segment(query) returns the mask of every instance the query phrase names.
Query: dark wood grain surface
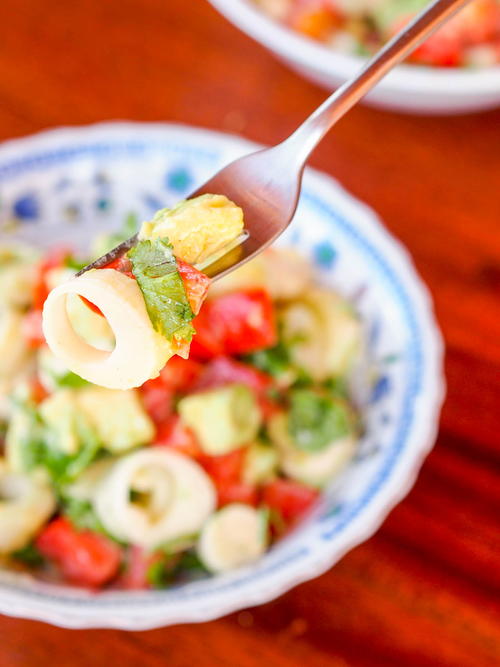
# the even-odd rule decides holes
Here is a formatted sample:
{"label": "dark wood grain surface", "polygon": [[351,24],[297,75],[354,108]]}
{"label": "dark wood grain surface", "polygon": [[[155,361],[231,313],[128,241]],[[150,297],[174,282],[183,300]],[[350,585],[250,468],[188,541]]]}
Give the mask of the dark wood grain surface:
{"label": "dark wood grain surface", "polygon": [[[146,665],[251,667],[315,665],[375,665],[469,667],[500,665],[500,546],[499,519],[500,497],[500,111],[449,118],[411,117],[358,107],[330,134],[312,158],[313,165],[335,176],[352,192],[378,210],[392,232],[407,245],[434,296],[437,314],[446,339],[448,392],[439,438],[411,494],[394,510],[376,536],[350,553],[329,573],[297,588],[274,602],[203,625],[174,627],[147,632],[70,631],[22,620],[0,617],[0,666]],[[264,50],[229,25],[203,0],[3,0],[0,6],[0,139],[12,138],[50,126],[87,123],[105,119],[168,120],[240,133],[254,140],[270,143],[285,137],[324,97],[324,92],[289,71]]]}

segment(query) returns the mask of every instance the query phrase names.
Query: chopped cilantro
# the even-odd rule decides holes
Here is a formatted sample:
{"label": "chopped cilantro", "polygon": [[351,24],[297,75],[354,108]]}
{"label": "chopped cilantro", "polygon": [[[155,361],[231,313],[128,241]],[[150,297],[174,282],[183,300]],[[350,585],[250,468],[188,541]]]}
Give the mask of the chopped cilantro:
{"label": "chopped cilantro", "polygon": [[182,279],[177,269],[177,264],[171,246],[166,239],[158,239],[141,241],[129,251],[128,256],[132,260],[133,271],[143,295],[148,313],[154,328],[169,340],[176,338],[180,340],[190,340],[195,330],[190,323],[194,316],[188,300]]}
{"label": "chopped cilantro", "polygon": [[104,535],[109,539],[121,545],[125,544],[117,539],[107,531],[98,517],[90,501],[77,499],[70,497],[63,497],[62,501],[63,513],[70,521],[75,528],[80,531],[87,530]]}
{"label": "chopped cilantro", "polygon": [[275,346],[267,349],[257,351],[244,357],[244,360],[264,372],[275,377],[280,377],[289,370],[291,364],[289,350],[281,340]]}
{"label": "chopped cilantro", "polygon": [[325,394],[309,389],[294,389],[290,395],[289,432],[298,448],[312,452],[321,450],[330,444],[348,434],[351,429],[351,421],[349,409],[345,403]]}
{"label": "chopped cilantro", "polygon": [[44,559],[42,555],[33,543],[29,543],[29,544],[22,548],[16,551],[11,554],[12,558],[32,568],[36,567],[40,567],[44,563]]}
{"label": "chopped cilantro", "polygon": [[18,449],[22,466],[28,471],[40,465],[46,468],[56,486],[62,485],[75,479],[96,457],[101,447],[94,430],[83,416],[76,414],[73,425],[80,445],[76,454],[67,454],[59,446],[60,434],[49,427],[42,418],[35,404],[28,401],[16,401],[16,414],[14,418],[15,433],[10,436]]}

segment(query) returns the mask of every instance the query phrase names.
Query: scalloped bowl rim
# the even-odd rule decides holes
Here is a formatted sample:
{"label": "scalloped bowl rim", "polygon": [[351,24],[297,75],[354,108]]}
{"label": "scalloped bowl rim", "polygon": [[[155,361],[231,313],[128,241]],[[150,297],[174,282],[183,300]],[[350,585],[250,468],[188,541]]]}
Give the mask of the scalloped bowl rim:
{"label": "scalloped bowl rim", "polygon": [[[38,620],[69,628],[117,628],[129,630],[145,630],[178,623],[209,621],[238,610],[270,601],[294,587],[327,571],[349,551],[373,535],[392,509],[402,500],[412,487],[423,462],[434,443],[437,434],[440,412],[445,393],[445,380],[443,372],[444,344],[435,321],[430,293],[420,279],[408,252],[384,227],[381,221],[373,211],[344,190],[334,179],[308,167],[307,174],[319,192],[336,191],[348,205],[354,217],[358,214],[366,221],[382,248],[382,255],[389,253],[393,264],[402,271],[401,279],[410,296],[413,315],[417,318],[426,349],[425,380],[426,393],[419,396],[418,406],[426,405],[428,420],[407,434],[406,439],[413,446],[407,447],[384,484],[363,513],[349,523],[343,544],[329,550],[326,544],[322,552],[315,552],[314,556],[300,572],[290,566],[286,574],[251,588],[246,584],[244,599],[228,585],[226,598],[213,606],[205,600],[204,604],[181,610],[161,605],[162,592],[152,591],[134,600],[134,606],[128,610],[120,592],[98,596],[78,592],[78,598],[71,597],[75,589],[58,586],[54,600],[54,587],[50,587],[52,595],[19,588],[12,584],[0,583],[0,613]],[[237,136],[177,124],[159,123],[138,123],[117,121],[84,126],[56,128],[0,144],[0,159],[15,157],[19,149],[48,148],[52,143],[87,140],[91,134],[110,138],[121,133],[173,132],[177,133],[234,144],[249,151],[262,147]],[[78,601],[96,600],[96,604],[82,614],[78,608]],[[222,588],[227,579],[220,577]],[[253,571],[251,566],[244,571]]]}
{"label": "scalloped bowl rim", "polygon": [[[253,38],[290,61],[317,71],[347,79],[355,75],[367,60],[363,58],[329,49],[317,42],[279,23],[245,0],[209,0],[225,17]],[[490,92],[496,86],[496,90],[500,95],[500,64],[478,69],[431,67],[404,64],[398,66],[379,82],[376,89],[427,94],[437,93],[456,94],[462,96]]]}

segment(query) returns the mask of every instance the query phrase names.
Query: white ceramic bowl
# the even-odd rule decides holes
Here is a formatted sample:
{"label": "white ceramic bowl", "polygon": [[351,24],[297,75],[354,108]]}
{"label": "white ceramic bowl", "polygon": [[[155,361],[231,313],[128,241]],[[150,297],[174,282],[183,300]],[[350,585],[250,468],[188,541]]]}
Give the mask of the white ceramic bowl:
{"label": "white ceramic bowl", "polygon": [[[346,193],[334,180],[308,169],[299,210],[283,242],[295,245],[316,263],[321,280],[336,287],[355,302],[364,323],[369,350],[371,384],[364,383],[363,412],[367,430],[354,463],[326,493],[315,510],[292,535],[280,542],[254,566],[161,592],[104,592],[97,595],[69,587],[48,585],[10,572],[0,572],[0,612],[75,628],[112,627],[138,630],[176,623],[205,621],[241,608],[269,601],[292,587],[327,570],[349,550],[373,534],[392,507],[409,491],[424,458],[434,441],[443,393],[442,346],[427,292],[418,277],[406,251],[390,236],[372,211]],[[0,243],[15,238],[40,245],[69,242],[83,248],[98,229],[119,225],[124,213],[134,210],[142,219],[167,203],[177,201],[219,167],[256,146],[235,137],[176,125],[111,123],[87,127],[59,129],[0,145]]]}
{"label": "white ceramic bowl", "polygon": [[[500,65],[481,69],[437,68],[409,65],[401,65],[386,76],[366,98],[366,102],[374,106],[411,113],[453,114],[491,108],[500,105]],[[358,72],[364,62],[362,58],[332,50],[272,20],[249,0],[209,0],[224,16],[243,31],[269,49],[300,74],[329,90],[333,90]]]}

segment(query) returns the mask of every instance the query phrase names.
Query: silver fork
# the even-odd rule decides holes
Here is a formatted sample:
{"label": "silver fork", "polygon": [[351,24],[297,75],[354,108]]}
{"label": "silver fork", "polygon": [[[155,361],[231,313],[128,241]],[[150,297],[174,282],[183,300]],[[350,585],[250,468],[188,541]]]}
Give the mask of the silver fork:
{"label": "silver fork", "polygon": [[[291,221],[298,205],[304,168],[310,154],[333,125],[365,95],[371,88],[433,31],[470,0],[437,0],[418,15],[371,59],[367,62],[358,75],[338,88],[294,133],[278,145],[249,154],[226,166],[189,196],[194,197],[206,193],[223,194],[243,208],[247,237],[238,248],[238,252],[233,252],[209,265],[203,267],[203,271],[214,278],[219,278],[250,259],[269,245],[285,230]],[[92,268],[100,268],[122,255],[138,242],[137,234],[81,270],[77,276]]]}

